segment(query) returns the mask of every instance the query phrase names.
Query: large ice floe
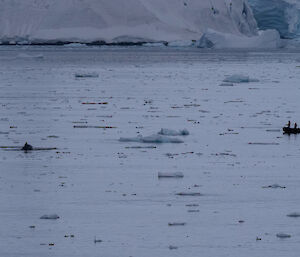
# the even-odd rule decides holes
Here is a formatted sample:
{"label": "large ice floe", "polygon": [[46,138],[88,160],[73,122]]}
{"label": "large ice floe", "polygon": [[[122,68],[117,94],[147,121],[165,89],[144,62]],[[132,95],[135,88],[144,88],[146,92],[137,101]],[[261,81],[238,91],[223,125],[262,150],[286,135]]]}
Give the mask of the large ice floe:
{"label": "large ice floe", "polygon": [[197,41],[208,28],[224,33],[250,36],[257,35],[257,25],[247,1],[243,0],[163,0],[109,0],[25,0],[1,0],[0,5],[0,42],[13,44],[42,43],[63,43],[67,42],[88,43],[113,43],[166,42],[180,46],[182,42],[186,42]]}
{"label": "large ice floe", "polygon": [[177,131],[172,129],[163,128],[156,134],[144,137],[140,135],[136,137],[131,138],[127,138],[121,137],[118,141],[125,142],[130,142],[149,143],[155,143],[159,144],[164,143],[181,143],[185,142],[183,140],[179,138],[175,138],[174,136],[188,136],[190,132],[186,129],[181,130]]}

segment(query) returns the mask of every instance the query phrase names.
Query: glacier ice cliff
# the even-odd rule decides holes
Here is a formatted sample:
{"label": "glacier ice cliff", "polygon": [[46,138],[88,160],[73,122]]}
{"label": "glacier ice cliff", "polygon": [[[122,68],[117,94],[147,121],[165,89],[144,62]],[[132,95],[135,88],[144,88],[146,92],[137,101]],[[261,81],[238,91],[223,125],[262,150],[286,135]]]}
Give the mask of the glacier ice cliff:
{"label": "glacier ice cliff", "polygon": [[188,40],[198,40],[208,28],[221,33],[232,34],[238,36],[243,35],[249,37],[257,34],[257,25],[251,9],[246,0],[125,0],[20,0],[0,0],[0,42],[7,44],[47,43],[70,42],[93,43],[152,42],[168,42]]}
{"label": "glacier ice cliff", "polygon": [[300,36],[300,0],[248,0],[249,3],[253,10],[254,15],[259,27],[261,30],[272,29],[276,29],[280,34],[281,38],[295,38]]}

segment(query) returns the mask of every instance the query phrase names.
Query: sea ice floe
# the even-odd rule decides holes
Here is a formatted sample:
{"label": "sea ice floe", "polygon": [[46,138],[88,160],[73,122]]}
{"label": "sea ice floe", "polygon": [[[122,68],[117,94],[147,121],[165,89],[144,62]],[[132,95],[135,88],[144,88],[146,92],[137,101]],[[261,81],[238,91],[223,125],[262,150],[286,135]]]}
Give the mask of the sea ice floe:
{"label": "sea ice floe", "polygon": [[145,137],[141,136],[130,138],[125,138],[121,137],[119,140],[119,141],[124,142],[131,142],[148,143],[158,143],[156,144],[163,143],[183,143],[184,141],[178,138],[175,138],[162,135],[158,135],[154,134],[155,135],[147,136]]}
{"label": "sea ice floe", "polygon": [[239,74],[233,74],[235,75],[227,76],[223,81],[223,82],[234,83],[244,83],[257,82],[260,80],[251,78],[250,77],[245,75]]}
{"label": "sea ice floe", "polygon": [[45,219],[54,220],[59,219],[59,216],[56,214],[51,214],[49,215],[44,215],[39,218],[41,219]]}
{"label": "sea ice floe", "polygon": [[158,133],[159,135],[172,136],[185,136],[189,135],[189,131],[186,129],[180,130],[178,131],[170,129],[162,128]]}

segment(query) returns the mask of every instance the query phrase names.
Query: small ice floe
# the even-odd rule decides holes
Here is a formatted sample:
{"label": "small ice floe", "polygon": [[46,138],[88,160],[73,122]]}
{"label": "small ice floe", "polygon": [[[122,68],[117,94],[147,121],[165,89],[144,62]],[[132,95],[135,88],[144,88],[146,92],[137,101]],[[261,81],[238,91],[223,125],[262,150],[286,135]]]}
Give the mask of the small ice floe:
{"label": "small ice floe", "polygon": [[177,193],[176,195],[181,196],[202,196],[202,194],[198,192],[179,192],[181,193]]}
{"label": "small ice floe", "polygon": [[295,212],[288,214],[287,217],[298,218],[300,217],[300,212]]}
{"label": "small ice floe", "polygon": [[234,74],[236,75],[227,76],[223,81],[223,82],[234,83],[246,83],[255,82],[259,82],[259,80],[257,79],[249,78],[251,77],[239,74]]}
{"label": "small ice floe", "polygon": [[145,137],[141,136],[140,136],[132,138],[120,138],[119,141],[122,142],[131,142],[148,143],[158,143],[156,144],[165,143],[183,143],[184,141],[180,139],[176,138],[172,138],[167,136],[161,135],[155,135],[157,134]]}
{"label": "small ice floe", "polygon": [[184,176],[182,172],[158,172],[158,178],[183,178]]}
{"label": "small ice floe", "polygon": [[99,74],[95,72],[78,72],[76,73],[75,74],[75,78],[98,78],[99,76]]}
{"label": "small ice floe", "polygon": [[186,129],[181,130],[177,131],[175,130],[162,128],[158,133],[159,135],[172,136],[185,136],[189,135],[189,131]]}
{"label": "small ice floe", "polygon": [[265,188],[278,189],[278,188],[283,189],[287,187],[283,186],[282,186],[278,184],[271,184],[273,185],[264,186],[261,188]]}
{"label": "small ice floe", "polygon": [[64,44],[64,47],[76,48],[87,47],[87,45],[83,43],[67,43],[69,44]]}
{"label": "small ice floe", "polygon": [[289,234],[283,233],[279,233],[275,235],[279,238],[285,239],[283,238],[291,238],[291,235]]}
{"label": "small ice floe", "polygon": [[184,222],[175,222],[171,223],[172,222],[168,223],[168,226],[184,226],[187,224]]}
{"label": "small ice floe", "polygon": [[55,220],[61,218],[56,214],[51,214],[49,215],[44,215],[40,217],[40,219]]}

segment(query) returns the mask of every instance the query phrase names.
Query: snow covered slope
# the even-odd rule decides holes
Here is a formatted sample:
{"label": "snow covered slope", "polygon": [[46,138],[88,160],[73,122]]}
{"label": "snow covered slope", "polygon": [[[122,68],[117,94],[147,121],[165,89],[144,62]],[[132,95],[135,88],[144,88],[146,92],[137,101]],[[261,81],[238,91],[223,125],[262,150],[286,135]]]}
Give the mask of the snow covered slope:
{"label": "snow covered slope", "polygon": [[143,42],[193,40],[198,40],[207,29],[230,34],[251,36],[257,34],[257,26],[251,10],[246,0],[125,0],[17,0],[0,0],[0,40],[4,43],[21,43],[90,42],[103,41],[107,43],[132,42]]}

